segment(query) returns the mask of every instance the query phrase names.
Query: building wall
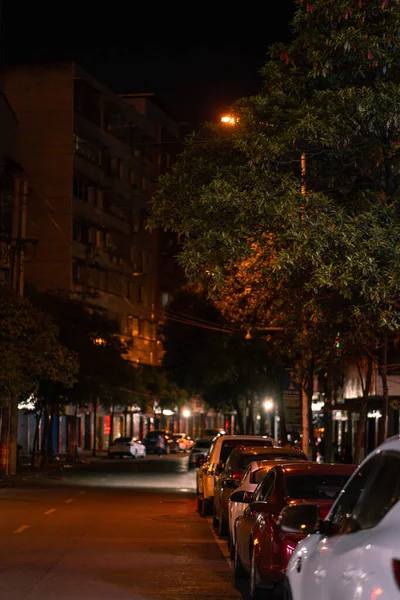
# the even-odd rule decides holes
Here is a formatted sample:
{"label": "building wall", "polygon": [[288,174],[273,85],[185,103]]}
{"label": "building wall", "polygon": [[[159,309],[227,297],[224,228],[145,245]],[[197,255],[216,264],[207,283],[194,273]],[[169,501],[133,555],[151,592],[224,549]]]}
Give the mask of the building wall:
{"label": "building wall", "polygon": [[40,290],[53,290],[67,293],[98,309],[106,311],[108,315],[118,321],[121,335],[128,344],[130,360],[139,363],[160,364],[162,355],[157,337],[160,299],[158,270],[159,266],[158,233],[146,228],[149,199],[153,191],[158,166],[153,151],[153,144],[158,132],[146,117],[72,62],[50,66],[13,68],[5,72],[4,85],[8,99],[20,122],[21,159],[27,172],[32,190],[28,210],[28,237],[39,239],[37,249],[27,258],[26,279]]}
{"label": "building wall", "polygon": [[39,290],[54,289],[68,291],[71,285],[72,188],[73,158],[72,138],[73,124],[73,100],[72,65],[66,65],[49,67],[45,70],[33,67],[20,67],[4,73],[3,83],[6,95],[19,120],[19,135],[20,161],[24,166],[32,191],[29,201],[27,227],[27,237],[39,239],[39,243],[34,254],[28,256],[26,266],[26,280],[35,283]]}

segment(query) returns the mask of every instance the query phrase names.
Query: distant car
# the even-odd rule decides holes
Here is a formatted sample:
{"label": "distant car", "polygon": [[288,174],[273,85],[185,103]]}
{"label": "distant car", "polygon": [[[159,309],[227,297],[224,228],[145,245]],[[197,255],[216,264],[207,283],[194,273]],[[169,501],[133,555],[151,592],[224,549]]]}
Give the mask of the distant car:
{"label": "distant car", "polygon": [[335,499],[355,469],[357,465],[345,465],[319,464],[311,462],[293,462],[275,466],[271,469],[258,485],[245,511],[235,522],[234,574],[236,578],[250,577],[250,595],[252,599],[264,597],[266,587],[270,588],[282,584],[289,559],[299,541],[305,537],[306,533],[285,532],[278,524],[286,506],[305,505],[314,505],[318,507],[320,518],[324,518],[332,506]]}
{"label": "distant car", "polygon": [[123,437],[117,437],[110,445],[108,452],[109,457],[113,458],[117,457],[122,458],[125,456],[130,456],[133,458],[144,458],[146,455],[146,448],[144,444],[137,438]]}
{"label": "distant car", "polygon": [[300,505],[286,509],[280,523],[281,529],[298,535],[299,531],[309,534],[296,548],[289,561],[284,593],[286,600],[374,600],[394,600],[400,598],[400,436],[396,435],[383,443],[366,458],[345,486],[324,521],[318,523],[319,516],[315,508]]}
{"label": "distant car", "polygon": [[216,479],[221,473],[232,450],[238,446],[277,446],[276,441],[267,436],[233,435],[222,435],[214,438],[207,457],[207,462],[197,471],[197,503],[200,514],[204,516],[213,512],[214,492],[214,486]]}
{"label": "distant car", "polygon": [[197,438],[194,443],[189,456],[189,463],[188,467],[190,469],[202,466],[202,465],[206,458],[213,438]]}
{"label": "distant car", "polygon": [[220,537],[224,536],[228,534],[229,513],[229,498],[233,490],[238,487],[245,471],[249,464],[256,460],[283,459],[290,458],[294,460],[308,461],[307,457],[302,451],[295,449],[278,448],[269,446],[260,446],[256,447],[246,446],[237,446],[231,453],[227,461],[224,469],[219,476],[215,478],[213,514],[213,528],[217,530]]}
{"label": "distant car", "polygon": [[[172,435],[169,431],[165,430],[152,430],[147,433],[144,439],[144,443],[146,447],[147,453],[156,453],[159,447],[162,454],[168,454],[177,450],[177,445]],[[159,442],[161,446],[157,446],[157,442]]]}
{"label": "distant car", "polygon": [[176,449],[183,452],[187,452],[193,447],[194,443],[192,439],[184,433],[179,433],[177,434],[173,434],[173,439],[177,447]]}
{"label": "distant car", "polygon": [[303,461],[307,459],[306,455],[293,449],[273,448],[277,451],[277,455],[270,456],[267,460],[259,460],[259,457],[249,464],[235,492],[230,494],[228,504],[228,544],[233,558],[234,541],[235,531],[234,533],[236,519],[241,515],[247,507],[257,486],[270,469],[278,464],[282,464],[299,460]]}

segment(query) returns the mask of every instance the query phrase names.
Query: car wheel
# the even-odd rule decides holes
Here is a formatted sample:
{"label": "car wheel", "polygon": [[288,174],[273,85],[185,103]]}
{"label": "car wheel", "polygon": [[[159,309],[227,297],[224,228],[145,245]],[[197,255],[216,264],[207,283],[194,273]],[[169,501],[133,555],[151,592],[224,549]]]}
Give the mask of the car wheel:
{"label": "car wheel", "polygon": [[212,520],[212,526],[214,530],[217,530],[219,525],[218,519],[216,513],[216,507],[215,498],[214,501],[213,511]]}
{"label": "car wheel", "polygon": [[250,596],[251,600],[261,600],[265,595],[265,590],[260,589],[261,578],[259,576],[255,560],[255,554],[253,550],[251,557],[250,581]]}
{"label": "car wheel", "polygon": [[202,497],[201,502],[200,516],[205,517],[209,515],[211,511],[210,510],[210,501]]}
{"label": "car wheel", "polygon": [[218,528],[218,536],[221,537],[226,537],[228,534],[228,524],[226,520],[223,515],[222,507],[221,507],[219,515]]}
{"label": "car wheel", "polygon": [[287,578],[286,578],[284,582],[283,593],[283,600],[293,600],[290,584]]}
{"label": "car wheel", "polygon": [[235,544],[234,551],[234,563],[233,567],[234,575],[235,579],[244,579],[248,578],[248,574],[247,572],[242,565],[239,554],[237,539]]}

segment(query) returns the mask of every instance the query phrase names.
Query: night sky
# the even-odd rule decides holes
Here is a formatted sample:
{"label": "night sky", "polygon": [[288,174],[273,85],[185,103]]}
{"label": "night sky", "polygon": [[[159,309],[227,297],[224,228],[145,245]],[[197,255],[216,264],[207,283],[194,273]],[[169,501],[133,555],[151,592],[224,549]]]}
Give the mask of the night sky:
{"label": "night sky", "polygon": [[272,42],[290,39],[290,23],[293,13],[293,0],[265,0],[261,2],[241,2],[239,11],[235,11],[232,5],[220,3],[163,3],[161,10],[156,2],[140,3],[117,0],[105,3],[88,0],[61,2],[35,2],[23,0],[5,0],[3,29],[3,61],[6,65],[65,59],[73,59],[117,93],[154,92],[168,107],[175,118],[192,124],[207,120],[218,120],[221,113],[237,98],[256,92],[260,82],[258,71],[265,62],[267,49]]}

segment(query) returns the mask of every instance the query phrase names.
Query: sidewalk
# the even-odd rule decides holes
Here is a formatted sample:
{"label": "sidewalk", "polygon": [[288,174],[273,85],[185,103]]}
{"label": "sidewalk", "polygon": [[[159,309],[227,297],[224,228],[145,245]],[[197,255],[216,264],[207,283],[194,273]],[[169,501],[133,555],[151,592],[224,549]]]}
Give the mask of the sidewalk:
{"label": "sidewalk", "polygon": [[65,456],[56,457],[52,463],[43,468],[31,469],[30,463],[27,461],[27,457],[21,457],[21,464],[15,476],[7,476],[0,478],[0,489],[5,488],[12,487],[16,484],[31,479],[40,478],[40,477],[57,473],[61,473],[65,469],[75,468],[81,465],[100,461],[107,457],[107,451],[97,451],[97,457],[92,457],[92,451],[80,451],[76,462],[72,463],[68,463]]}

